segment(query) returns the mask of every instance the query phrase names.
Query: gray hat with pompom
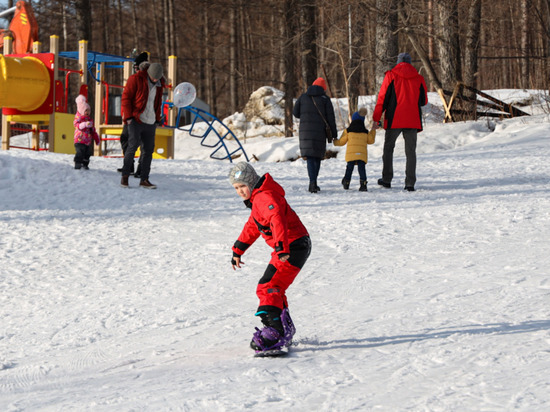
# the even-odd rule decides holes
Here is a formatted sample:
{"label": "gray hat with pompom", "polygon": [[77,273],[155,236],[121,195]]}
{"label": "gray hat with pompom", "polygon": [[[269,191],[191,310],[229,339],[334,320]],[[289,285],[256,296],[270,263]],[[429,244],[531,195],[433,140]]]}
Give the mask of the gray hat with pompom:
{"label": "gray hat with pompom", "polygon": [[412,60],[410,55],[408,53],[404,52],[405,53],[401,53],[398,55],[397,64],[403,63],[403,62],[411,64]]}
{"label": "gray hat with pompom", "polygon": [[236,183],[241,183],[247,185],[251,191],[255,186],[260,179],[254,168],[249,163],[245,162],[239,162],[231,169],[229,175],[229,179],[232,185]]}

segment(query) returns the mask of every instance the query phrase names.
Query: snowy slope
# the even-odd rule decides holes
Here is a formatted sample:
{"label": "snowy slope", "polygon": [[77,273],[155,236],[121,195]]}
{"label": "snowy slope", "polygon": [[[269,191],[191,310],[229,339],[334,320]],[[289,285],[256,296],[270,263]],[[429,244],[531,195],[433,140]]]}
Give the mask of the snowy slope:
{"label": "snowy slope", "polygon": [[136,410],[229,411],[550,411],[550,156],[550,118],[545,114],[504,121],[445,124],[430,122],[419,138],[417,193],[403,192],[404,162],[401,139],[396,152],[394,189],[386,190],[374,184],[381,173],[382,131],[368,154],[369,193],[359,193],[357,173],[348,192],[339,185],[346,166],[342,156],[322,162],[319,195],[308,194],[305,162],[276,162],[297,152],[297,139],[248,139],[245,149],[262,160],[254,164],[259,173],[270,172],[286,189],[288,199],[311,233],[313,244],[312,256],[288,292],[291,312],[297,327],[296,345],[288,358],[255,359],[248,345],[257,320],[255,286],[267,262],[271,250],[260,240],[244,255],[245,267],[235,273],[230,267],[230,249],[249,213],[228,183],[229,162],[212,160],[196,140],[179,139],[179,159],[153,162],[151,181],[160,187],[155,191],[142,190],[131,177],[129,191],[119,187],[120,159],[92,158],[90,171],[72,169],[72,156],[16,150],[0,152],[0,411],[132,411]]}

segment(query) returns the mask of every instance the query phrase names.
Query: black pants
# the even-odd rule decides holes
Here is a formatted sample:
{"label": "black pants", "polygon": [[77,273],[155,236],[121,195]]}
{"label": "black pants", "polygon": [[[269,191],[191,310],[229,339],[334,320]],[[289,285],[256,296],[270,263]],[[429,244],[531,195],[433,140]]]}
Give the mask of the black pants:
{"label": "black pants", "polygon": [[357,161],[353,161],[347,162],[347,165],[344,180],[351,181],[352,174],[354,169],[355,165],[357,165],[357,167],[359,175],[361,181],[366,181],[367,179],[365,164],[365,162],[361,160],[355,160]]}
{"label": "black pants", "polygon": [[405,173],[405,186],[415,187],[416,179],[416,156],[417,134],[417,129],[403,128],[398,129],[386,129],[383,153],[383,163],[382,180],[387,183],[391,183],[394,174],[393,165],[393,154],[396,142],[398,136],[402,133],[405,141],[406,168]]}
{"label": "black pants", "polygon": [[141,145],[141,180],[147,180],[149,177],[153,152],[155,145],[155,138],[156,124],[151,125],[137,122],[135,119],[128,126],[129,137],[128,140],[128,145],[124,157],[124,162],[122,170],[122,176],[129,176],[133,168],[135,153]]}
{"label": "black pants", "polygon": [[[129,138],[128,125],[124,123],[123,128],[123,129],[120,136],[120,142],[122,150],[123,155],[125,155],[128,145]],[[140,174],[141,170],[141,164],[143,153],[143,151],[140,152],[140,157],[138,161],[137,173]],[[134,168],[132,164],[131,173],[135,172],[134,171]]]}
{"label": "black pants", "polygon": [[74,143],[75,149],[75,155],[74,160],[76,166],[78,164],[88,166],[90,158],[93,153],[93,142],[87,145],[80,143]]}

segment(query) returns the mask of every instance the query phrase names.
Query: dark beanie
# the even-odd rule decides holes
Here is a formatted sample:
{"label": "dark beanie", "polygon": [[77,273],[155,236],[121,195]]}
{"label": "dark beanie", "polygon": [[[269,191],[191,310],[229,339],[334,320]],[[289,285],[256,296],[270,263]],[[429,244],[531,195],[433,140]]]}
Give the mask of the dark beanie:
{"label": "dark beanie", "polygon": [[230,170],[229,177],[230,182],[233,186],[236,183],[241,183],[247,185],[250,190],[252,191],[257,183],[260,179],[254,168],[249,163],[245,162],[239,162]]}
{"label": "dark beanie", "polygon": [[137,56],[134,60],[134,62],[135,66],[139,67],[140,64],[145,61],[148,61],[149,56],[148,52],[143,52]]}
{"label": "dark beanie", "polygon": [[397,64],[404,63],[402,62],[409,63],[409,65],[412,61],[411,57],[408,53],[404,52],[405,53],[401,53],[398,55]]}

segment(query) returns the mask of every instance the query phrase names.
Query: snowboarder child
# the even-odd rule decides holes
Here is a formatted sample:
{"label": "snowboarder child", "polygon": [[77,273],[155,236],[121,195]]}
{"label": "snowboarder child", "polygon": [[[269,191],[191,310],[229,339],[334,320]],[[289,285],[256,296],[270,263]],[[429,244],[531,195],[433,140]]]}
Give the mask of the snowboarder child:
{"label": "snowboarder child", "polygon": [[257,328],[250,345],[257,352],[277,350],[291,344],[295,330],[289,314],[286,290],[293,282],[307,260],[311,250],[311,244],[308,232],[293,209],[286,202],[284,189],[267,173],[260,177],[249,163],[240,162],[230,170],[229,179],[239,196],[243,199],[246,206],[251,209],[251,213],[232,249],[233,255],[231,263],[234,270],[241,268],[244,263],[241,259],[246,250],[261,236],[273,250],[269,263],[257,286],[256,293],[259,299],[259,306],[255,315],[260,317],[264,326],[261,330]]}
{"label": "snowboarder child", "polygon": [[352,121],[348,128],[344,130],[340,139],[334,141],[334,146],[344,146],[347,142],[346,154],[345,158],[347,165],[345,175],[341,182],[345,190],[349,189],[352,175],[355,165],[357,165],[360,181],[359,191],[367,191],[367,177],[365,167],[368,160],[368,154],[367,145],[375,142],[377,124],[373,125],[373,129],[369,132],[365,127],[365,117],[367,113],[367,109],[363,107],[357,112],[353,113],[352,117]]}
{"label": "snowboarder child", "polygon": [[74,159],[75,169],[89,169],[88,165],[93,151],[93,146],[92,139],[98,144],[100,144],[99,137],[95,129],[92,118],[90,117],[91,109],[84,95],[80,95],[75,99],[77,106],[77,112],[74,119],[73,124],[75,128],[74,137],[75,155]]}

